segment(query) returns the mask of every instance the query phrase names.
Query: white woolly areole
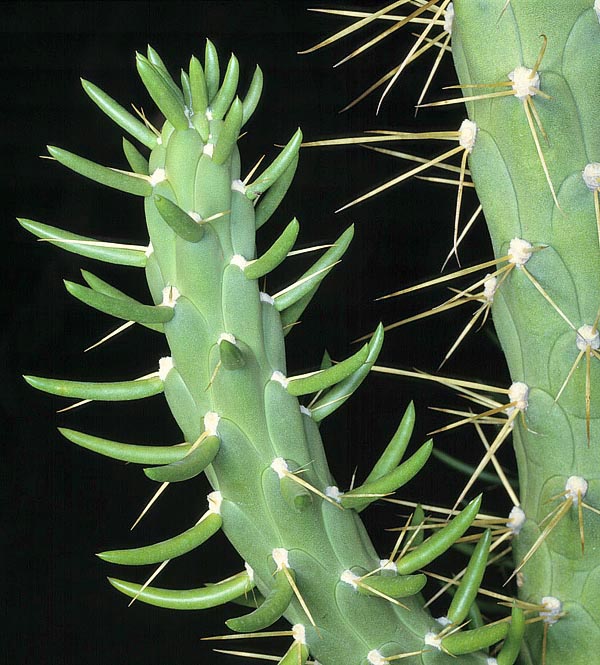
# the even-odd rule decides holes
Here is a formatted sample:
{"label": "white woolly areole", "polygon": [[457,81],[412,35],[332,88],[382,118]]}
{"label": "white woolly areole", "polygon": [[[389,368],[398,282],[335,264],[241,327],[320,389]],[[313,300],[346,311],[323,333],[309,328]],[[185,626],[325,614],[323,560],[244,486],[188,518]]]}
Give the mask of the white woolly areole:
{"label": "white woolly areole", "polygon": [[274,299],[268,294],[264,292],[260,292],[260,301],[272,305],[274,305]]}
{"label": "white woolly areole", "polygon": [[594,7],[595,11],[599,21],[600,21],[600,0],[595,0]]}
{"label": "white woolly areole", "polygon": [[312,413],[310,409],[307,407],[303,405],[300,405],[300,410],[301,414],[305,415],[309,417],[312,417]]}
{"label": "white woolly areole", "polygon": [[387,665],[387,660],[378,650],[374,649],[367,654],[367,658],[368,662],[372,665]]}
{"label": "white woolly areole", "polygon": [[230,265],[233,265],[238,267],[242,270],[244,270],[246,266],[247,266],[249,262],[243,256],[239,254],[234,254],[236,255],[233,255],[230,261]]}
{"label": "white woolly areole", "polygon": [[168,356],[159,359],[159,366],[158,375],[161,380],[165,381],[169,373],[174,366],[172,357]]}
{"label": "white woolly areole", "polygon": [[246,562],[244,562],[244,566],[247,573],[250,581],[253,582],[254,580],[254,571],[250,564]]}
{"label": "white woolly areole", "polygon": [[224,340],[229,342],[234,345],[237,345],[237,341],[234,335],[233,334],[224,332],[225,333],[221,333],[217,341],[218,345],[219,344]]}
{"label": "white woolly areole", "polygon": [[202,218],[200,214],[194,211],[188,211],[187,213],[189,217],[193,219],[196,223],[200,223],[202,220]]}
{"label": "white woolly areole", "polygon": [[441,639],[436,633],[432,632],[428,632],[424,637],[424,641],[425,645],[433,647],[438,650],[441,650]]}
{"label": "white woolly areole", "polygon": [[285,388],[287,388],[289,381],[282,372],[278,371],[274,371],[272,375],[271,376],[271,380],[279,383]]}
{"label": "white woolly areole", "polygon": [[203,154],[208,156],[208,157],[212,158],[214,150],[214,144],[212,143],[206,143],[203,149]]}
{"label": "white woolly areole", "polygon": [[486,279],[484,282],[484,286],[483,295],[487,302],[493,302],[498,283],[498,279],[495,277],[490,275],[486,275]]}
{"label": "white woolly areole", "polygon": [[280,479],[284,478],[289,472],[289,468],[286,462],[283,458],[279,457],[274,459],[270,466],[271,469],[276,472]]}
{"label": "white woolly areole", "polygon": [[156,140],[157,141],[157,145],[162,145],[163,141],[162,142],[162,137],[160,136],[158,136]]}
{"label": "white woolly areole", "polygon": [[152,255],[154,251],[153,246],[151,242],[149,242],[148,246],[146,249],[145,254],[146,258],[148,258]]}
{"label": "white woolly areole", "polygon": [[231,186],[231,190],[239,192],[245,195],[246,191],[246,187],[242,180],[240,179],[236,179],[232,181]]}
{"label": "white woolly areole", "polygon": [[292,627],[292,636],[294,641],[303,645],[306,645],[306,633],[304,625],[300,624],[294,624]]}
{"label": "white woolly areole", "polygon": [[272,557],[277,566],[277,571],[281,571],[284,567],[289,569],[289,561],[288,557],[289,553],[287,549],[283,548],[274,548],[272,551]]}
{"label": "white woolly areole", "polygon": [[519,267],[527,263],[533,252],[533,246],[527,241],[520,238],[514,238],[510,241],[509,248],[509,257],[508,262],[514,264]]}
{"label": "white woolly areole", "polygon": [[444,627],[451,624],[453,622],[446,616],[441,616],[436,618],[437,622]]}
{"label": "white woolly areole", "polygon": [[161,168],[157,168],[149,177],[149,182],[153,187],[167,179],[165,169]]}
{"label": "white woolly areole", "polygon": [[506,527],[510,529],[514,535],[518,535],[520,532],[526,520],[526,516],[524,511],[518,506],[514,506],[511,510],[508,517],[508,521],[506,523]]}
{"label": "white woolly areole", "polygon": [[515,402],[515,408],[521,411],[526,411],[528,406],[529,387],[524,382],[513,382],[509,388],[508,393],[509,402]]}
{"label": "white woolly areole", "polygon": [[523,100],[528,97],[536,95],[539,90],[540,77],[537,72],[532,76],[533,70],[523,66],[519,66],[509,73],[508,77],[512,82],[512,87],[514,91],[514,94],[518,99]]}
{"label": "white woolly areole", "polygon": [[215,514],[220,515],[220,511],[222,502],[222,496],[221,492],[217,491],[213,491],[207,495],[208,502],[209,506],[209,512]]}
{"label": "white woolly areole", "polygon": [[588,164],[587,164],[582,173],[583,179],[587,187],[592,191],[600,189],[600,162],[593,162]]}
{"label": "white woolly areole", "polygon": [[458,133],[459,145],[464,148],[467,152],[471,153],[475,144],[478,128],[476,123],[466,118],[461,124]]}
{"label": "white woolly areole", "polygon": [[600,349],[600,333],[590,325],[583,325],[577,330],[576,345],[580,351],[586,351],[588,347],[595,350]]}
{"label": "white woolly areole", "polygon": [[452,1],[450,2],[444,13],[444,24],[443,28],[446,33],[452,34],[453,25],[455,13]]}
{"label": "white woolly areole", "polygon": [[498,665],[498,662],[496,658],[490,657],[486,659],[486,665]]}
{"label": "white woolly areole", "polygon": [[577,506],[580,498],[583,499],[586,495],[588,488],[588,482],[583,477],[577,476],[570,476],[565,485],[565,492],[566,490],[565,500],[572,500],[574,506]]}
{"label": "white woolly areole", "polygon": [[217,430],[218,424],[220,420],[220,416],[215,412],[210,411],[205,414],[203,421],[204,425],[204,429],[207,434],[211,436],[217,435]]}
{"label": "white woolly areole", "polygon": [[357,589],[357,581],[359,580],[359,576],[355,574],[349,569],[344,571],[340,577],[341,581],[351,586],[355,589]]}
{"label": "white woolly areole", "polygon": [[546,596],[541,599],[541,603],[545,609],[539,612],[539,616],[543,618],[544,622],[551,625],[557,622],[562,609],[562,604],[558,598],[550,596]]}
{"label": "white woolly areole", "polygon": [[161,305],[169,307],[174,308],[177,301],[181,294],[177,288],[173,286],[168,285],[162,289],[162,300]]}
{"label": "white woolly areole", "polygon": [[397,573],[397,566],[395,562],[389,559],[381,559],[379,563],[380,563],[380,568],[381,570],[390,571]]}
{"label": "white woolly areole", "polygon": [[343,494],[337,486],[327,486],[324,492],[326,496],[330,498],[339,503]]}
{"label": "white woolly areole", "polygon": [[209,121],[213,119],[212,109],[209,107],[207,107],[205,114],[206,117]]}

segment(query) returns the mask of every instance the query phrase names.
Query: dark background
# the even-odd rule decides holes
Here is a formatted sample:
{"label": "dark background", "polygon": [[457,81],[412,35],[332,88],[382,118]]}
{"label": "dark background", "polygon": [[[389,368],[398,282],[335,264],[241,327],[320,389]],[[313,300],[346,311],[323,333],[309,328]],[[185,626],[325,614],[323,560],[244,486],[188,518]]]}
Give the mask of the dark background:
{"label": "dark background", "polygon": [[[308,2],[244,1],[218,2],[4,2],[0,44],[2,88],[1,121],[3,318],[0,341],[3,432],[2,485],[2,657],[13,664],[160,665],[242,661],[213,654],[200,637],[224,632],[223,620],[238,611],[231,607],[182,614],[128,602],[104,581],[107,575],[142,581],[148,571],[116,569],[93,556],[94,552],[155,542],[188,528],[204,510],[207,483],[197,479],[166,493],[132,535],[128,528],[155,488],[137,468],[95,456],[64,441],[54,428],[61,425],[124,441],[170,443],[181,440],[160,397],[132,405],[93,405],[65,414],[55,414],[65,403],[29,389],[20,377],[26,373],[101,381],[131,378],[153,371],[164,350],[156,336],[140,328],[86,355],[82,349],[114,327],[114,321],[77,303],[63,290],[62,277],[79,281],[79,267],[87,268],[142,300],[146,295],[142,273],[88,261],[33,240],[14,220],[19,215],[106,239],[145,243],[140,200],[90,183],[39,157],[48,143],[58,145],[103,163],[125,168],[120,131],[89,100],[79,85],[79,76],[92,80],[124,105],[130,101],[152,108],[135,71],[134,52],[152,44],[175,73],[195,53],[203,59],[204,37],[211,36],[224,61],[233,49],[242,64],[243,91],[257,62],[266,74],[263,99],[241,147],[247,169],[264,151],[270,159],[300,124],[307,140],[355,134],[369,128],[416,128],[413,107],[432,60],[409,69],[375,118],[376,96],[343,115],[337,111],[401,59],[411,45],[410,29],[336,70],[331,66],[365,39],[357,36],[311,55],[296,54],[346,24],[346,20],[307,12]],[[265,248],[294,214],[301,220],[300,247],[330,241],[355,222],[356,238],[344,261],[326,281],[299,328],[289,336],[290,375],[316,368],[325,345],[335,359],[352,351],[352,340],[373,329],[379,320],[389,323],[432,306],[445,296],[442,291],[376,303],[373,298],[436,274],[450,246],[455,193],[451,188],[413,181],[336,216],[334,210],[408,166],[357,147],[303,150],[299,171],[289,197],[259,237]],[[348,486],[355,468],[362,478],[393,432],[407,402],[414,396],[419,416],[414,445],[445,420],[426,406],[458,404],[456,398],[431,386],[374,375],[349,404],[322,426],[330,462],[341,487]],[[380,363],[434,370],[470,315],[466,311],[389,332]],[[238,572],[239,562],[224,539],[219,538],[167,566],[157,585],[188,588]],[[488,334],[481,332],[465,343],[445,369],[448,374],[506,382],[503,365]],[[401,493],[406,497],[450,504],[462,479],[434,462]],[[383,557],[395,538],[382,529],[400,524],[401,509],[375,505],[365,516]],[[457,128],[463,112],[422,112],[417,119],[420,127],[431,129]],[[462,255],[465,265],[490,257],[481,224]],[[474,456],[479,446],[465,434],[438,437],[443,449]],[[305,268],[306,259],[295,258],[271,278],[271,292],[283,287]],[[449,144],[410,145],[416,153],[434,155]],[[248,648],[282,654],[285,645],[253,643]],[[454,79],[448,66],[439,75],[433,94]],[[467,195],[464,209],[471,211],[476,203]]]}

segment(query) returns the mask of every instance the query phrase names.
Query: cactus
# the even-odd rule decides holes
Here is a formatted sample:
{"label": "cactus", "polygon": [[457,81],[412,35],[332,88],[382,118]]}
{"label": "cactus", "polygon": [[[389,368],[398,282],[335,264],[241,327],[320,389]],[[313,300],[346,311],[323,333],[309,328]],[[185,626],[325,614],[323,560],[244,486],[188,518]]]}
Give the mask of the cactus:
{"label": "cactus", "polygon": [[[402,141],[421,137],[458,140],[459,145],[347,203],[352,206],[435,165],[446,167],[450,156],[463,153],[454,184],[458,186],[451,253],[458,258],[459,224],[467,167],[484,212],[493,247],[494,259],[389,295],[396,296],[486,269],[489,273],[435,308],[386,327],[390,329],[476,300],[482,304],[441,363],[445,363],[472,326],[490,313],[512,377],[507,404],[479,402],[492,407],[476,417],[471,415],[442,429],[468,423],[484,423],[484,418],[501,413],[508,416],[458,499],[462,499],[511,431],[519,473],[519,495],[511,494],[523,525],[513,539],[514,563],[510,578],[518,576],[519,606],[532,609],[541,604],[540,620],[527,627],[520,663],[590,662],[600,645],[596,574],[599,503],[597,484],[598,342],[599,305],[597,295],[600,229],[599,184],[599,135],[593,118],[600,99],[600,6],[588,0],[550,3],[527,0],[501,0],[483,3],[460,0],[452,2],[418,2],[419,8],[406,11],[408,22],[420,19],[426,25],[403,61],[380,84],[391,78],[379,104],[419,49],[428,44],[451,46],[462,95],[444,94],[441,101],[421,103],[432,79],[428,77],[417,107],[445,107],[466,103],[468,117],[456,132],[406,133],[390,131],[343,141],[322,141],[318,143]],[[404,3],[394,3],[376,12],[362,12],[346,33],[390,13]],[[458,387],[461,383],[429,375],[431,379]],[[402,28],[403,18],[395,16],[393,26]],[[430,75],[434,75],[442,55],[441,49]]]}
{"label": "cactus", "polygon": [[[600,235],[593,109],[598,100],[598,58],[579,66],[581,43],[593,45],[600,28],[590,0],[578,0],[544,13],[542,2],[477,3],[456,1],[451,45],[462,85],[506,93],[468,102],[469,124],[444,135],[461,143],[436,161],[461,154],[459,193],[465,188],[467,161],[491,231],[495,259],[477,267],[496,265],[500,285],[486,301],[483,279],[458,297],[482,302],[481,317],[491,312],[513,379],[506,403],[489,409],[483,424],[502,422],[481,468],[512,431],[519,465],[519,508],[500,535],[489,530],[498,520],[479,514],[480,496],[457,508],[447,524],[430,523],[417,505],[406,545],[399,539],[388,562],[376,552],[359,517],[366,506],[403,488],[426,464],[433,446],[428,440],[404,460],[415,418],[410,405],[385,451],[359,486],[341,492],[330,473],[318,425],[349,399],[374,366],[383,341],[383,325],[346,359],[333,364],[326,353],[319,371],[287,377],[284,339],[347,250],[354,231],[350,227],[293,284],[271,295],[260,291],[258,282],[278,267],[293,248],[300,229],[296,218],[286,225],[270,248],[257,254],[255,233],[273,217],[292,180],[302,136],[298,130],[273,160],[243,178],[237,139],[258,105],[263,77],[257,68],[244,96],[238,98],[239,65],[234,55],[223,68],[213,44],[208,40],[203,63],[193,56],[177,84],[154,49],[135,58],[140,78],[165,120],[159,130],[141,114],[137,118],[91,82],[83,81],[84,92],[138,144],[123,140],[128,169],[104,167],[62,148],[49,147],[50,157],[79,174],[142,199],[150,242],[139,246],[102,242],[29,219],[19,219],[23,228],[59,247],[98,261],[144,269],[152,301],[141,302],[87,270],[83,272],[84,285],[65,280],[66,290],[79,301],[125,322],[121,328],[137,324],[165,336],[169,351],[148,375],[108,383],[26,376],[33,388],[82,402],[141,400],[163,393],[185,441],[184,445],[156,446],[125,444],[62,426],[59,431],[71,442],[112,458],[139,464],[158,488],[139,521],[171,483],[196,484],[204,472],[212,488],[206,510],[182,533],[153,544],[101,552],[101,559],[116,565],[158,565],[143,584],[112,578],[111,585],[137,602],[184,610],[203,610],[234,601],[252,608],[231,613],[226,626],[235,633],[292,638],[279,663],[380,664],[390,661],[512,665],[519,655],[523,663],[587,662],[598,641],[594,577],[597,521],[594,483],[598,307],[591,292]],[[171,560],[198,548],[201,555],[221,530],[242,557],[241,571],[216,583],[184,590],[165,589],[154,581]],[[491,550],[512,535],[520,596],[498,620],[482,624],[476,598]],[[438,623],[422,608],[423,568],[444,555],[474,525],[468,563]],[[438,25],[449,2],[419,2],[418,16],[429,10]],[[523,91],[508,73],[527,66]],[[458,254],[460,205],[456,205],[453,251]],[[284,617],[294,628],[259,633]],[[424,538],[422,528],[443,527]],[[524,616],[540,618],[525,629]],[[467,383],[449,382],[467,392]]]}

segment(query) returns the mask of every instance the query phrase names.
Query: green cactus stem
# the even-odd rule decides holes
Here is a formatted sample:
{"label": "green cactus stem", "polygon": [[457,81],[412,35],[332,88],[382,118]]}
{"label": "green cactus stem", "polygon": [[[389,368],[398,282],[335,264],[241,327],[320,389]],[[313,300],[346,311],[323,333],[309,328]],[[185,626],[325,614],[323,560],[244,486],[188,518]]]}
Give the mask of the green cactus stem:
{"label": "green cactus stem", "polygon": [[[254,633],[284,617],[293,625],[292,644],[279,663],[304,663],[310,655],[324,665],[380,665],[398,657],[410,663],[453,663],[458,653],[462,665],[485,665],[489,648],[510,633],[513,642],[519,638],[507,620],[480,627],[444,629],[422,607],[421,591],[426,580],[420,569],[440,556],[468,531],[478,515],[481,497],[472,500],[445,525],[426,538],[419,533],[425,517],[416,510],[413,547],[384,562],[376,552],[357,513],[374,500],[393,493],[417,474],[431,455],[431,440],[402,462],[415,419],[410,406],[396,434],[364,483],[344,493],[336,486],[324,454],[318,424],[351,396],[374,364],[384,336],[381,328],[355,353],[335,364],[326,360],[319,371],[288,377],[283,336],[306,308],[320,284],[342,258],[354,233],[350,227],[296,282],[272,295],[260,291],[258,280],[278,266],[292,248],[299,229],[296,219],[283,229],[279,239],[259,258],[256,252],[256,229],[272,216],[291,182],[302,137],[299,129],[269,165],[247,182],[242,179],[237,137],[256,107],[263,77],[257,69],[244,100],[237,96],[238,62],[232,55],[222,79],[216,47],[208,40],[203,67],[194,57],[179,87],[154,49],[136,57],[139,75],[166,120],[160,131],[131,117],[122,106],[86,80],[84,90],[108,116],[150,150],[124,148],[133,172],[101,166],[60,148],[49,148],[56,161],[93,180],[142,197],[149,238],[143,261],[139,251],[105,246],[27,219],[21,223],[27,230],[72,253],[144,268],[150,292],[149,302],[138,302],[89,272],[83,274],[88,287],[67,282],[67,290],[82,302],[119,319],[140,323],[164,334],[171,354],[151,363],[159,369],[138,380],[102,384],[27,376],[28,383],[45,392],[86,400],[129,400],[163,393],[182,434],[185,446],[136,447],[62,427],[61,432],[72,442],[105,455],[155,467],[143,471],[161,485],[142,516],[171,482],[194,481],[203,469],[212,487],[208,510],[189,530],[154,544],[102,552],[99,557],[119,565],[161,564],[145,585],[111,578],[112,586],[138,601],[176,609],[200,609],[235,600],[255,587],[259,601],[254,609],[226,622],[231,630]],[[202,546],[221,529],[242,557],[244,570],[232,578],[201,588],[182,590],[165,589],[149,584],[170,560]],[[450,612],[458,620],[465,618],[487,556],[488,536],[484,536]],[[315,394],[317,400],[308,408],[297,398]]]}

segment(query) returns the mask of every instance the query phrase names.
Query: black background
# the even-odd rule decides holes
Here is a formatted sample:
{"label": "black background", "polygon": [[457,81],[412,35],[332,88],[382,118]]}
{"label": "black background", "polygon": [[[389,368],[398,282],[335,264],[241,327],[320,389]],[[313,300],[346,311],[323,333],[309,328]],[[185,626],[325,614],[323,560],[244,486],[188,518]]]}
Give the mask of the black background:
{"label": "black background", "polygon": [[[82,350],[114,326],[113,321],[76,303],[63,289],[62,278],[79,280],[78,268],[87,268],[143,300],[145,282],[139,272],[97,264],[37,242],[14,222],[19,215],[106,239],[145,243],[140,200],[87,182],[39,156],[52,143],[104,163],[124,168],[120,131],[91,103],[79,85],[79,76],[92,80],[125,105],[130,101],[152,108],[135,71],[134,52],[152,44],[175,73],[195,53],[202,58],[204,37],[211,36],[224,60],[233,49],[242,64],[243,91],[257,62],[266,74],[263,100],[240,147],[248,169],[264,151],[270,159],[300,124],[307,140],[355,134],[367,129],[457,128],[463,112],[422,111],[415,121],[413,107],[433,58],[408,70],[375,117],[375,95],[345,114],[337,111],[401,59],[411,45],[410,29],[335,70],[332,65],[365,39],[355,37],[308,56],[296,54],[346,24],[346,20],[307,12],[308,2],[245,1],[219,2],[3,2],[1,53],[2,256],[1,401],[3,416],[1,480],[2,492],[2,653],[11,664],[182,664],[243,661],[214,654],[201,636],[224,633],[223,620],[236,613],[236,607],[181,614],[127,602],[104,581],[107,574],[142,581],[147,570],[117,569],[92,556],[94,552],[155,542],[188,528],[204,510],[207,485],[202,478],[167,492],[132,535],[128,528],[155,488],[137,468],[95,456],[64,441],[55,429],[59,424],[123,441],[173,443],[180,437],[159,397],[134,405],[93,405],[65,414],[55,414],[65,403],[27,388],[21,374],[100,380],[128,379],[153,371],[165,350],[154,334],[137,329],[88,354]],[[455,194],[452,188],[414,181],[337,215],[334,210],[408,166],[360,148],[304,149],[295,184],[282,207],[259,237],[265,248],[294,214],[301,220],[300,247],[330,241],[355,222],[356,238],[344,261],[326,281],[299,328],[289,336],[290,375],[316,368],[325,345],[335,359],[350,353],[353,339],[373,329],[379,319],[387,323],[423,310],[445,297],[442,291],[376,303],[373,298],[436,274],[450,246]],[[355,468],[361,478],[390,437],[408,401],[415,397],[419,417],[414,445],[445,420],[426,408],[431,404],[456,406],[456,398],[429,385],[374,375],[348,405],[324,424],[323,433],[332,467],[341,487],[348,486]],[[389,332],[380,363],[434,370],[470,315],[465,311]],[[235,573],[241,565],[221,536],[166,567],[158,585],[188,588]],[[445,368],[447,374],[505,382],[505,371],[489,334],[472,335]],[[462,479],[434,462],[401,493],[406,497],[451,504]],[[365,516],[383,557],[395,538],[382,528],[401,524],[398,507],[374,506]],[[440,447],[470,457],[479,451],[472,438],[460,434],[438,437]],[[481,223],[462,255],[465,265],[490,257]],[[271,293],[288,283],[306,266],[306,259],[294,258],[270,279]],[[418,154],[433,155],[448,147],[448,142],[409,146]],[[454,80],[448,63],[437,78],[432,95]],[[247,648],[282,654],[285,645],[260,643]],[[469,214],[476,204],[469,195],[464,205]]]}

